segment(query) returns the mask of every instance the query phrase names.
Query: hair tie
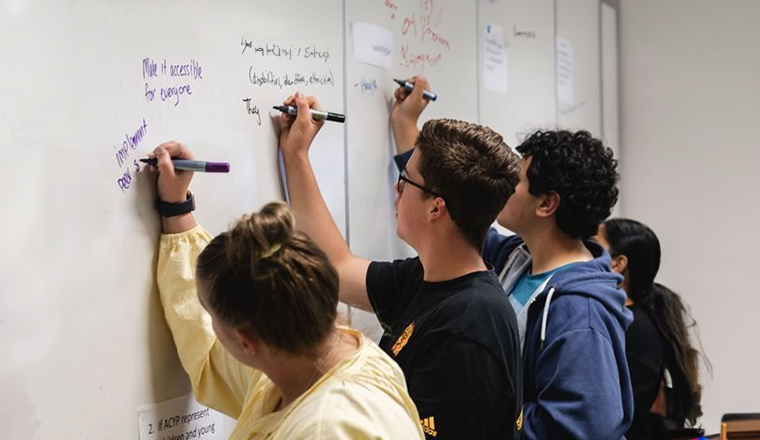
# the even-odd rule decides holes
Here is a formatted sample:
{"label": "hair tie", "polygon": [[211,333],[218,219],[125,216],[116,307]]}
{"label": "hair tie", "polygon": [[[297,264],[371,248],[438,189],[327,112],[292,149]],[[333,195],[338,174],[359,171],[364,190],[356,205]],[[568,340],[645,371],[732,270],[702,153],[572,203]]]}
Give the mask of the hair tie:
{"label": "hair tie", "polygon": [[261,258],[264,259],[269,258],[281,248],[281,244],[277,243],[277,244],[272,245],[268,250],[262,253]]}

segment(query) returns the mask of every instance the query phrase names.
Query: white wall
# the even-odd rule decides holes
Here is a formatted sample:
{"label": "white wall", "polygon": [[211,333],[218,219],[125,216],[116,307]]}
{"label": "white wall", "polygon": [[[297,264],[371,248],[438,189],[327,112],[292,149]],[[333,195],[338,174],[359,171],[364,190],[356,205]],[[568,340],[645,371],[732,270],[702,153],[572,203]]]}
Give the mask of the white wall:
{"label": "white wall", "polygon": [[760,245],[758,196],[760,155],[756,134],[760,119],[760,27],[756,24],[760,13],[760,2],[749,0],[623,0],[620,9],[621,77],[622,210],[624,215],[648,223],[660,236],[664,251],[659,280],[684,296],[699,323],[704,347],[714,367],[714,379],[705,378],[703,423],[709,432],[717,432],[721,415],[727,412],[760,412],[760,319],[760,289],[756,280],[756,255]]}

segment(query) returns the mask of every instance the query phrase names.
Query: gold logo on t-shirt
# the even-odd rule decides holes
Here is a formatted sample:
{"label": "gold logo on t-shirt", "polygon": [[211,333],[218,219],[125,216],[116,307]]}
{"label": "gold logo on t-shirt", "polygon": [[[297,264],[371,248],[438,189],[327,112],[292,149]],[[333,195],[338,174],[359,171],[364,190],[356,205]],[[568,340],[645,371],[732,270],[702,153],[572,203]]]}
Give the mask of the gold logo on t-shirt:
{"label": "gold logo on t-shirt", "polygon": [[433,437],[437,437],[437,432],[435,428],[435,421],[433,416],[420,420],[424,433]]}
{"label": "gold logo on t-shirt", "polygon": [[515,423],[518,431],[519,431],[522,429],[523,421],[523,411],[522,408],[519,416]]}
{"label": "gold logo on t-shirt", "polygon": [[393,346],[392,349],[394,356],[397,356],[400,351],[404,348],[412,334],[414,329],[414,324],[413,322],[407,326],[402,335],[398,339]]}

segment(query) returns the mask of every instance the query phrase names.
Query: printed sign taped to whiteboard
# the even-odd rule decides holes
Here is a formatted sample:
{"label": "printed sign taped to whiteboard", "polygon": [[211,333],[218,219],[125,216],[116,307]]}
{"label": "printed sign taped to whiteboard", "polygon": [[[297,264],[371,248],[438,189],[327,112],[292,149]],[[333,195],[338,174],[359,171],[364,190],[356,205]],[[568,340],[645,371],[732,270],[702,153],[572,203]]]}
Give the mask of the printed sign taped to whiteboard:
{"label": "printed sign taped to whiteboard", "polygon": [[359,61],[388,69],[391,69],[392,60],[393,42],[394,44],[393,34],[390,30],[373,24],[362,22],[356,22],[352,24],[353,35],[354,53]]}
{"label": "printed sign taped to whiteboard", "polygon": [[223,418],[222,414],[200,404],[190,394],[153,405],[143,407],[138,410],[139,434],[139,440],[186,440],[190,439],[207,440],[224,440]]}
{"label": "printed sign taped to whiteboard", "polygon": [[503,30],[500,26],[488,24],[485,28],[484,33],[483,56],[483,84],[485,89],[488,90],[502,93],[506,93],[508,89],[508,60],[506,42],[503,34]]}
{"label": "printed sign taped to whiteboard", "polygon": [[573,54],[573,47],[571,42],[561,37],[557,37],[557,82],[558,98],[560,102],[568,104],[574,104]]}

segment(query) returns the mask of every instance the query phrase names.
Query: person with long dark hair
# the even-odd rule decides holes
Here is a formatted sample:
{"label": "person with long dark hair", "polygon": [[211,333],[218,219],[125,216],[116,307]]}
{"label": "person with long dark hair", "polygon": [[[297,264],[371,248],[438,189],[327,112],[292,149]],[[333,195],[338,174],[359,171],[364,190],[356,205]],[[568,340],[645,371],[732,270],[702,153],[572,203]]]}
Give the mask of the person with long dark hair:
{"label": "person with long dark hair", "polygon": [[[612,270],[625,276],[621,287],[626,291],[628,298],[626,304],[634,315],[634,321],[626,333],[626,349],[634,395],[634,420],[627,434],[628,440],[649,439],[657,432],[669,429],[683,428],[687,421],[691,427],[702,414],[701,399],[702,386],[699,381],[699,363],[700,353],[692,344],[689,338],[690,329],[697,326],[686,305],[678,294],[654,281],[660,267],[661,249],[657,236],[649,227],[637,221],[628,219],[609,219],[602,224],[595,239],[610,252],[612,260]],[[668,372],[673,387],[663,387]]]}

